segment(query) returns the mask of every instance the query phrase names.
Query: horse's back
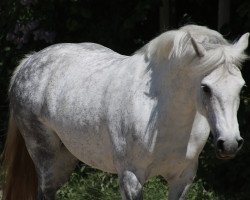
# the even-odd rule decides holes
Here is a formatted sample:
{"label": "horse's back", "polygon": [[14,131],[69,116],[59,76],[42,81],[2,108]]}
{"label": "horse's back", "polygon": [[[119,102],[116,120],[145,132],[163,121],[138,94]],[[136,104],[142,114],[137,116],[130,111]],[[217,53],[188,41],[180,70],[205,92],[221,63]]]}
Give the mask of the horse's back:
{"label": "horse's back", "polygon": [[[46,99],[46,92],[50,89],[60,90],[58,87],[63,87],[75,81],[79,84],[86,84],[87,78],[91,76],[91,74],[103,68],[107,62],[114,62],[124,57],[123,56],[109,49],[98,44],[90,43],[71,44],[65,43],[67,44],[61,44],[53,45],[33,54],[27,56],[21,63],[15,71],[11,81],[9,93],[10,97],[11,105],[14,106],[18,105],[32,111],[33,113],[40,114],[42,107],[42,105]],[[57,95],[54,92],[53,96]],[[86,83],[80,83],[81,81]]]}

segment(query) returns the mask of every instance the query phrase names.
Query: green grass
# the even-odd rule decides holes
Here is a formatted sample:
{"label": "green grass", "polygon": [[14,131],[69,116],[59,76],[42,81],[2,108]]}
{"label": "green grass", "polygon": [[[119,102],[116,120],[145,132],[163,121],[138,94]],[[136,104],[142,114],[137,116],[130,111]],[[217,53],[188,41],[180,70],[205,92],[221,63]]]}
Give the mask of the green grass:
{"label": "green grass", "polygon": [[[82,166],[80,169],[73,173],[69,181],[58,191],[57,196],[57,200],[108,200],[120,200],[121,198],[118,185],[117,176]],[[144,186],[144,200],[166,200],[168,193],[167,185],[164,180],[160,177],[156,177],[149,180]],[[224,200],[224,198],[217,195],[212,191],[205,190],[202,180],[196,180],[189,192],[188,196],[188,200]]]}

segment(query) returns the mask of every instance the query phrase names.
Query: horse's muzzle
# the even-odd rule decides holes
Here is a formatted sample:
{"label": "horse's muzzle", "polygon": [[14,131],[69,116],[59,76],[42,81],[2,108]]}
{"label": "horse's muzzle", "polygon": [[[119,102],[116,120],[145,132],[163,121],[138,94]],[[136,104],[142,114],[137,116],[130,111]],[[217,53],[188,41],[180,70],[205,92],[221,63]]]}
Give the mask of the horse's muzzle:
{"label": "horse's muzzle", "polygon": [[236,155],[238,151],[242,148],[244,141],[242,138],[237,139],[233,140],[225,140],[219,137],[216,143],[216,154],[219,159],[227,160],[229,159],[233,159]]}

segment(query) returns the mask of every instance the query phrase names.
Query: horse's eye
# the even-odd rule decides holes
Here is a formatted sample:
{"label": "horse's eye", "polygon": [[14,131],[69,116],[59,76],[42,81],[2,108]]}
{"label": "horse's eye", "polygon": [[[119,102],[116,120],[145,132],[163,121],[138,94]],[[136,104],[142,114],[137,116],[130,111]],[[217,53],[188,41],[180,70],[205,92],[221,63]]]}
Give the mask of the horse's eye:
{"label": "horse's eye", "polygon": [[211,95],[209,94],[211,94],[211,90],[209,86],[205,84],[202,84],[201,87],[204,93]]}

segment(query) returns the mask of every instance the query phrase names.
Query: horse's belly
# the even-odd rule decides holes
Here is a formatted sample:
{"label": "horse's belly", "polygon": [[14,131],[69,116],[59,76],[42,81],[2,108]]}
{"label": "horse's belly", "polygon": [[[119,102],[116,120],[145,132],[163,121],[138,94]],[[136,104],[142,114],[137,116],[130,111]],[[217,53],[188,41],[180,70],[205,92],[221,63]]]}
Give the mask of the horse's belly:
{"label": "horse's belly", "polygon": [[107,131],[95,133],[97,132],[92,132],[84,131],[84,133],[80,132],[69,133],[63,132],[58,133],[59,136],[62,141],[68,150],[78,159],[86,164],[90,166],[101,170],[104,171],[112,173],[116,173],[116,170],[113,161],[113,154],[112,145],[109,139],[109,135],[108,135]]}

